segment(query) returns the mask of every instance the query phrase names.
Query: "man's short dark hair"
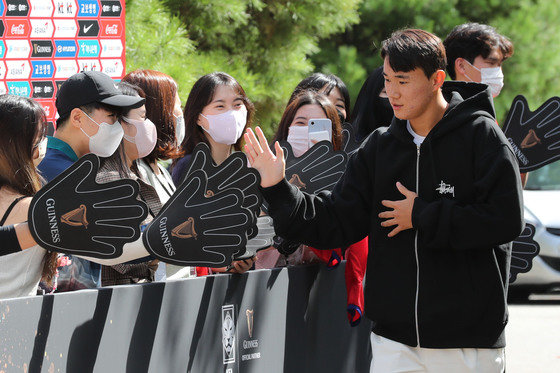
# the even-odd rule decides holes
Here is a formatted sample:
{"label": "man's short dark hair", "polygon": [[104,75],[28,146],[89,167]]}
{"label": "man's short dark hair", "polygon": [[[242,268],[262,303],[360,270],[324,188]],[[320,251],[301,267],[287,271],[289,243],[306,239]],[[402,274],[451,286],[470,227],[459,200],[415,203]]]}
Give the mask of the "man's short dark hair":
{"label": "man's short dark hair", "polygon": [[449,34],[443,42],[445,47],[448,58],[447,71],[452,79],[456,80],[455,65],[456,58],[464,58],[472,64],[477,56],[481,56],[486,59],[495,48],[499,48],[503,56],[504,61],[513,54],[514,50],[512,42],[504,36],[499,34],[494,27],[488,25],[476,23],[467,23],[456,26]]}
{"label": "man's short dark hair", "polygon": [[[104,109],[110,112],[117,113],[115,114],[120,115],[122,108],[112,106],[96,102],[91,103],[78,107],[82,110],[87,114],[90,115],[92,114],[94,110],[100,109]],[[70,117],[71,111],[65,115],[58,118],[56,122],[57,124],[57,129],[64,127]]]}
{"label": "man's short dark hair", "polygon": [[429,79],[437,70],[444,70],[446,66],[446,56],[445,49],[440,39],[436,36],[426,31],[418,29],[406,29],[394,32],[391,37],[383,41],[381,52],[381,57],[384,59],[388,57],[389,64],[394,71],[408,72],[420,67]]}

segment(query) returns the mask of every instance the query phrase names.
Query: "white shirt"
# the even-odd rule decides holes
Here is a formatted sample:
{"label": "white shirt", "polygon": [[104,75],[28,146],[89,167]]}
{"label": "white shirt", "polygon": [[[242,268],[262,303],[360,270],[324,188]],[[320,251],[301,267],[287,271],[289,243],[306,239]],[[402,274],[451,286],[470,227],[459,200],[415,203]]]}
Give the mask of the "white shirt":
{"label": "white shirt", "polygon": [[409,121],[407,119],[407,129],[409,133],[413,136],[413,140],[416,145],[419,146],[420,146],[425,139],[426,137],[421,136],[415,133],[411,126]]}
{"label": "white shirt", "polygon": [[42,275],[43,265],[43,261],[47,251],[37,245],[20,252],[14,253],[8,255],[0,256],[0,299],[13,298],[28,296],[35,296],[37,292],[37,288]]}

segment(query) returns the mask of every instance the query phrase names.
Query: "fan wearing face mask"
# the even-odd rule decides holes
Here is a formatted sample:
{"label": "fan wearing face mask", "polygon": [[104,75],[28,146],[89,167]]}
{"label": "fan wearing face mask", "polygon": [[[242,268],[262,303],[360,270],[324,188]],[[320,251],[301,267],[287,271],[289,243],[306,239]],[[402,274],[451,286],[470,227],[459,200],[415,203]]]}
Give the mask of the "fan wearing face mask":
{"label": "fan wearing face mask", "polygon": [[[123,138],[119,147],[110,157],[101,159],[101,166],[96,178],[97,183],[105,183],[124,178],[136,180],[140,186],[139,198],[146,202],[149,210],[148,216],[142,224],[148,224],[160,211],[162,204],[154,187],[138,176],[131,170],[136,168],[135,162],[151,153],[157,143],[157,133],[155,125],[146,115],[146,109],[144,105],[123,111],[119,118],[123,131]],[[155,280],[155,273],[159,262],[150,257],[136,260],[136,261],[109,266],[103,265],[101,270],[102,276],[102,286],[107,286],[151,282]],[[143,98],[145,94],[140,88],[121,81],[117,86],[124,95]]]}
{"label": "fan wearing face mask", "polygon": [[288,102],[288,105],[300,94],[305,91],[310,90],[324,94],[335,107],[339,115],[341,123],[346,122],[351,106],[349,92],[344,82],[338,76],[331,74],[315,73],[310,76],[302,80],[295,88]]}
{"label": "fan wearing face mask", "polygon": [[[467,23],[456,26],[449,34],[443,42],[446,50],[447,60],[447,70],[452,80],[482,83],[489,86],[494,99],[499,95],[504,85],[504,75],[502,69],[502,63],[512,56],[514,52],[513,43],[506,37],[498,33],[494,27],[488,25],[476,23]],[[525,186],[528,173],[521,173],[522,186]]]}
{"label": "fan wearing face mask", "polygon": [[[277,250],[269,249],[258,254],[257,268],[267,268],[312,263],[322,261],[330,268],[336,268],[343,258],[347,259],[345,274],[347,293],[347,311],[350,324],[354,326],[360,322],[363,311],[363,290],[362,283],[365,271],[365,265],[367,261],[368,245],[368,237],[346,248],[343,253],[342,249],[328,250],[323,250],[301,245],[294,253],[284,257]],[[310,148],[309,125],[310,119],[316,119],[329,118],[332,124],[332,136],[330,140],[333,144],[333,150],[340,150],[342,145],[341,124],[340,120],[341,112],[330,97],[314,89],[306,90],[295,89],[300,92],[292,96],[280,122],[274,141],[287,141],[291,146],[296,157],[300,157]],[[331,93],[338,88],[333,87]]]}
{"label": "fan wearing face mask", "polygon": [[[121,110],[141,106],[144,102],[143,98],[122,95],[111,78],[102,72],[89,71],[76,74],[67,79],[58,90],[56,100],[56,106],[59,117],[57,121],[57,127],[54,136],[48,138],[46,154],[44,158],[37,167],[40,173],[47,181],[51,181],[85,154],[93,153],[101,157],[107,157],[113,154],[118,147],[123,137],[123,129],[118,120],[118,115]],[[57,291],[63,291],[76,290],[101,286],[101,265],[83,259],[74,258],[71,265],[61,268],[59,272]]]}
{"label": "fan wearing face mask", "polygon": [[[122,81],[140,88],[146,94],[146,116],[155,126],[157,137],[155,147],[149,152],[141,155],[136,163],[137,168],[133,168],[144,181],[156,189],[161,204],[165,204],[175,191],[175,185],[166,167],[172,159],[178,156],[179,147],[184,138],[185,132],[184,122],[178,90],[178,86],[174,79],[168,75],[158,71],[145,69],[137,69],[124,76]],[[159,263],[158,269],[155,276],[155,281],[163,281],[169,279],[187,278],[196,276],[195,267],[182,267],[163,263]]]}
{"label": "fan wearing face mask", "polygon": [[[239,83],[231,76],[222,72],[215,72],[202,77],[195,83],[190,92],[184,109],[185,137],[181,145],[181,158],[174,161],[172,176],[176,185],[180,185],[185,175],[193,151],[196,145],[202,142],[208,145],[211,151],[213,161],[217,166],[229,157],[234,151],[241,151],[242,135],[250,125],[254,112],[254,106]],[[255,259],[251,258],[232,262],[231,273],[244,273],[252,267]],[[197,275],[204,275],[214,272],[224,272],[225,268],[219,269],[197,268]]]}

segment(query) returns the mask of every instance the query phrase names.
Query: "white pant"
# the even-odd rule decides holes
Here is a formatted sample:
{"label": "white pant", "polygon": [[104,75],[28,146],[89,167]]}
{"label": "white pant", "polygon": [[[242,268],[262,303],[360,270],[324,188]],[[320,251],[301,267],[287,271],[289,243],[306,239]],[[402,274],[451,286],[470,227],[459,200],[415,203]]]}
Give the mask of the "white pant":
{"label": "white pant", "polygon": [[503,373],[505,368],[505,353],[503,348],[497,349],[477,349],[473,348],[453,349],[435,349],[412,347],[377,335],[372,332],[371,337],[373,357],[370,372],[375,373],[413,372],[456,373]]}

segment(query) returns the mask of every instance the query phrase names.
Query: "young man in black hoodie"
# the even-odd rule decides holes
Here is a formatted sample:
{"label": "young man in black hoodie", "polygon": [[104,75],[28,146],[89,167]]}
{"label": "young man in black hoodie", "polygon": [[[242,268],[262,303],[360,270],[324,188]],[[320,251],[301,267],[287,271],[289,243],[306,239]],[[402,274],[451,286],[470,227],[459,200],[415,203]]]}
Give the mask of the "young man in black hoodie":
{"label": "young man in black hoodie", "polygon": [[506,300],[512,240],[519,235],[523,227],[522,197],[517,162],[508,142],[496,124],[491,92],[486,85],[460,82],[444,82],[446,61],[445,51],[440,39],[424,30],[404,30],[396,32],[382,44],[386,92],[396,115],[390,126],[377,129],[350,159],[346,171],[332,192],[309,195],[290,185],[284,177],[283,151],[276,143],[276,157],[270,150],[261,129],[257,128],[258,140],[250,129],[246,135],[246,150],[252,165],[261,173],[263,193],[269,204],[269,213],[274,219],[277,235],[320,248],[344,247],[369,235],[370,241],[365,290],[365,313],[373,322],[373,372],[409,371],[468,372],[472,371],[499,372],[504,369],[504,329],[507,322]]}

